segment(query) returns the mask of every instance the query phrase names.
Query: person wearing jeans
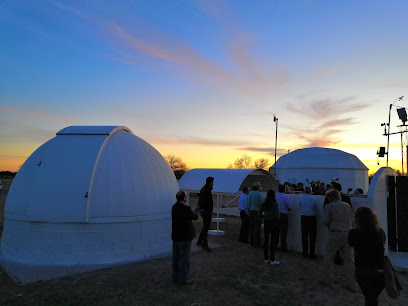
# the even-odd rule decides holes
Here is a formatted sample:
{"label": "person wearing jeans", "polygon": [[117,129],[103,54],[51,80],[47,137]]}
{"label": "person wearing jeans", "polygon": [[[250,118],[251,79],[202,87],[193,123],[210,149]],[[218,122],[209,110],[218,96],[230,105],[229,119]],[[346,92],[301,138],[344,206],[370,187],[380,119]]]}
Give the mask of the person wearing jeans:
{"label": "person wearing jeans", "polygon": [[208,252],[212,252],[208,245],[208,231],[210,228],[212,217],[213,206],[212,191],[214,183],[214,177],[207,177],[205,185],[201,189],[198,203],[198,207],[200,211],[201,216],[203,220],[203,227],[200,233],[197,243],[198,246],[202,246],[202,249]]}
{"label": "person wearing jeans", "polygon": [[193,212],[190,207],[186,205],[187,199],[187,194],[183,191],[179,191],[176,195],[177,202],[172,207],[172,231],[171,235],[173,242],[173,248],[172,269],[173,271],[172,278],[174,282],[178,282],[182,285],[192,284],[188,279],[191,257],[191,242],[194,238],[196,234],[192,220],[198,220],[198,215]]}

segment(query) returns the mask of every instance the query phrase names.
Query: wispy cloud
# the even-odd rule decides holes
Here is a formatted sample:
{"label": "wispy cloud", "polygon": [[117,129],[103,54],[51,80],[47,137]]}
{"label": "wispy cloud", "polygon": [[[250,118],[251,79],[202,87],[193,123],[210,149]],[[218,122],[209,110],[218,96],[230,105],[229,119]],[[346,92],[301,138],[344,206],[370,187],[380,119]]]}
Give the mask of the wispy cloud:
{"label": "wispy cloud", "polygon": [[390,83],[378,86],[378,88],[387,88],[391,89],[394,88],[408,88],[408,84],[393,82],[395,83]]}
{"label": "wispy cloud", "polygon": [[200,145],[205,145],[226,146],[243,146],[249,144],[246,142],[233,141],[221,140],[217,140],[201,138],[193,137],[194,138],[180,139],[174,139],[152,138],[147,138],[149,142],[157,144],[179,144]]}
{"label": "wispy cloud", "polygon": [[0,112],[4,112],[10,114],[16,115],[22,117],[26,119],[34,120],[43,121],[61,124],[63,122],[72,122],[74,121],[70,118],[53,114],[48,112],[36,110],[37,109],[22,109],[12,108],[4,106],[0,106]]}
{"label": "wispy cloud", "polygon": [[357,122],[352,118],[346,118],[344,119],[338,119],[327,121],[322,124],[321,124],[319,128],[324,129],[334,127],[343,126],[347,126],[359,123]]}
{"label": "wispy cloud", "polygon": [[341,142],[342,140],[339,135],[342,133],[347,126],[356,124],[358,123],[353,117],[341,118],[342,115],[353,113],[368,108],[370,104],[359,103],[357,97],[347,97],[340,99],[332,99],[328,98],[311,101],[296,105],[290,103],[287,107],[290,112],[301,115],[304,118],[309,118],[314,119],[312,123],[307,125],[310,127],[306,129],[300,129],[296,127],[289,127],[290,131],[300,139],[303,141],[304,147],[328,147],[333,146]]}
{"label": "wispy cloud", "polygon": [[269,153],[273,151],[273,153],[275,149],[271,147],[240,147],[242,148],[237,148],[237,150],[249,151],[260,152],[264,152]]}
{"label": "wispy cloud", "polygon": [[[105,38],[110,42],[112,49],[116,54],[110,59],[133,65],[145,65],[147,59],[170,64],[167,68],[177,75],[183,76],[193,81],[210,83],[228,91],[252,97],[267,96],[272,90],[280,88],[286,85],[289,78],[287,70],[280,64],[276,62],[271,68],[263,61],[258,60],[254,54],[255,46],[253,39],[250,33],[241,28],[231,12],[226,2],[218,3],[206,0],[201,7],[206,14],[218,21],[221,31],[225,35],[224,44],[224,50],[228,63],[217,62],[201,53],[187,42],[176,37],[170,33],[137,21],[140,27],[129,27],[116,20],[102,18],[88,15],[77,9],[55,1],[49,1],[57,8],[74,14],[98,25],[102,31]],[[232,67],[227,65],[236,64]]]}
{"label": "wispy cloud", "polygon": [[[275,154],[275,148],[269,147],[238,147],[240,148],[236,148],[236,150],[241,151],[248,151],[253,152],[264,153],[270,156],[274,156]],[[278,158],[283,155],[288,153],[288,150],[286,149],[281,149],[277,148],[277,156]]]}
{"label": "wispy cloud", "polygon": [[296,105],[290,102],[287,107],[289,111],[316,119],[323,120],[334,118],[337,118],[343,114],[350,113],[364,109],[370,106],[369,104],[362,104],[356,103],[357,97],[352,96],[340,99],[332,99],[328,98],[302,103],[300,102]]}
{"label": "wispy cloud", "polygon": [[311,79],[314,81],[318,81],[331,75],[336,73],[341,70],[342,67],[339,65],[332,65],[332,66],[316,71],[311,75]]}
{"label": "wispy cloud", "polygon": [[26,159],[27,157],[27,156],[11,155],[1,155],[0,153],[0,159],[11,159],[9,160],[16,159]]}

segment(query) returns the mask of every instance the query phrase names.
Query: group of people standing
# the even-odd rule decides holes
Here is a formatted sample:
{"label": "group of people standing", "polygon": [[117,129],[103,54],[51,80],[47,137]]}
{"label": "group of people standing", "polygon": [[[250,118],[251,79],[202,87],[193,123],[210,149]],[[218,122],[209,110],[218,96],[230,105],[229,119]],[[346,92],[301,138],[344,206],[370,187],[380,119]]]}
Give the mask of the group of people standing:
{"label": "group of people standing", "polygon": [[279,242],[279,232],[280,234],[281,252],[288,252],[286,241],[288,227],[288,214],[291,209],[289,198],[284,192],[284,185],[279,185],[279,191],[276,195],[274,190],[270,189],[267,193],[266,199],[264,201],[261,193],[262,187],[259,182],[255,182],[252,187],[252,192],[249,187],[245,187],[239,201],[239,205],[241,221],[241,227],[239,239],[240,242],[247,243],[256,248],[261,248],[261,231],[262,219],[264,219],[264,251],[265,263],[269,263],[275,265],[281,263],[275,259],[275,251]]}
{"label": "group of people standing", "polygon": [[[328,227],[328,239],[325,247],[320,284],[332,287],[333,271],[333,264],[341,254],[346,271],[346,281],[345,288],[355,293],[359,285],[365,298],[366,305],[377,305],[379,295],[384,287],[384,263],[385,235],[379,224],[378,218],[370,208],[362,206],[358,207],[354,215],[354,223],[350,198],[341,193],[342,188],[339,183],[335,183],[332,188],[326,192],[323,216],[323,224]],[[275,258],[275,251],[278,245],[280,232],[280,244],[282,252],[287,252],[286,240],[288,228],[288,214],[291,209],[289,198],[284,192],[286,187],[280,184],[277,195],[273,190],[268,190],[266,198],[264,201],[261,194],[262,188],[259,183],[254,183],[251,192],[245,187],[239,201],[240,215],[242,219],[239,240],[240,242],[249,243],[255,247],[261,247],[260,237],[262,218],[264,219],[264,251],[265,263],[280,264]],[[312,196],[312,189],[309,185],[304,188],[305,193],[299,200],[299,209],[301,213],[302,256],[315,259],[315,248],[316,244],[318,207],[316,198]]]}
{"label": "group of people standing", "polygon": [[[345,288],[356,293],[358,285],[365,298],[366,305],[378,305],[378,298],[384,287],[384,268],[385,234],[381,227],[376,215],[370,208],[362,206],[358,207],[353,217],[350,199],[341,194],[341,185],[326,192],[326,196],[323,215],[323,224],[328,227],[328,238],[325,248],[320,284],[332,287],[333,269],[333,263],[336,253],[340,252],[343,259],[346,272],[346,281]],[[247,187],[243,188],[243,193],[239,200],[241,223],[239,241],[261,249],[261,225],[264,218],[264,253],[265,263],[276,265],[280,263],[275,257],[275,252],[280,239],[281,252],[288,252],[286,241],[288,229],[288,214],[292,208],[288,196],[284,193],[285,187],[280,184],[276,195],[273,189],[268,190],[266,197],[263,201],[261,184],[257,182],[252,185],[252,191]],[[191,255],[191,243],[196,234],[192,220],[197,220],[198,216],[187,204],[187,193],[180,190],[176,195],[177,201],[172,208],[173,272],[173,281],[185,285],[193,283],[187,278],[189,270]],[[315,252],[317,225],[317,200],[311,195],[312,189],[309,185],[304,188],[305,194],[299,199],[299,208],[301,212],[302,256],[315,259]],[[197,243],[204,251],[212,252],[208,246],[207,233],[210,226],[213,207],[212,192],[214,177],[208,177],[205,184],[201,190],[198,208],[203,220],[203,227]]]}

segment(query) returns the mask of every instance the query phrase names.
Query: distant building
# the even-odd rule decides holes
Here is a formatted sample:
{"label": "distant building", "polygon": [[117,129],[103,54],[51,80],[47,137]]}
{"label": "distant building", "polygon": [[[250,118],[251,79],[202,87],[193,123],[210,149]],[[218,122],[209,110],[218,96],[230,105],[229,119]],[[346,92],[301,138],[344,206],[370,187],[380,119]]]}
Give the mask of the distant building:
{"label": "distant building", "polygon": [[[342,185],[344,193],[349,187],[353,189],[358,188],[362,188],[365,194],[367,193],[369,184],[368,175],[368,169],[356,156],[340,150],[334,149],[313,147],[313,148],[298,149],[280,157],[276,163],[276,179],[283,183],[287,181],[294,184],[301,182],[306,185],[313,180],[315,181],[319,180],[328,184],[334,179],[338,179],[338,182]],[[270,173],[274,173],[274,164],[270,169]]]}

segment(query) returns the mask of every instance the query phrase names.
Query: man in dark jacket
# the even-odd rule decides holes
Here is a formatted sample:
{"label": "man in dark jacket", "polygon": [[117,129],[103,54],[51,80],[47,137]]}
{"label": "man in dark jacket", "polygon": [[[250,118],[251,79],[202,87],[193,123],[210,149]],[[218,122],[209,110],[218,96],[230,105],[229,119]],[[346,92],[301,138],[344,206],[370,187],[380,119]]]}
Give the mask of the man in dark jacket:
{"label": "man in dark jacket", "polygon": [[191,242],[196,235],[194,226],[191,220],[198,220],[198,215],[193,212],[189,206],[185,205],[187,201],[187,194],[183,191],[179,191],[176,195],[177,202],[172,207],[172,232],[171,236],[173,241],[173,259],[172,263],[173,273],[173,281],[178,282],[182,285],[192,284],[187,278],[189,270],[191,257]]}
{"label": "man in dark jacket", "polygon": [[210,228],[213,208],[212,189],[213,189],[214,179],[213,177],[207,177],[205,185],[201,188],[200,193],[198,204],[198,208],[202,217],[203,221],[203,227],[199,236],[197,244],[198,246],[202,246],[202,249],[206,251],[211,252],[211,250],[208,246],[208,241],[207,239],[208,231]]}

